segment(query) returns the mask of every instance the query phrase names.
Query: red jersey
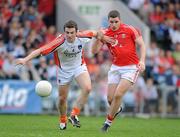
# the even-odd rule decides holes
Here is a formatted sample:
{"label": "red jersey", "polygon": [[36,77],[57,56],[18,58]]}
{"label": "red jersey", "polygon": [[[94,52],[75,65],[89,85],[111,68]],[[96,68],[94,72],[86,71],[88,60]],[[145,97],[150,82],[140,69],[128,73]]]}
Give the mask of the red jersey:
{"label": "red jersey", "polygon": [[136,48],[135,41],[137,37],[141,36],[140,32],[135,28],[129,25],[125,24],[121,24],[119,29],[115,31],[113,31],[109,28],[103,30],[106,36],[112,37],[112,38],[116,40],[116,44],[114,45],[110,45],[112,44],[107,43],[107,45],[112,55],[112,63],[115,65],[120,66],[124,66],[129,65],[138,64],[139,60],[136,52]]}

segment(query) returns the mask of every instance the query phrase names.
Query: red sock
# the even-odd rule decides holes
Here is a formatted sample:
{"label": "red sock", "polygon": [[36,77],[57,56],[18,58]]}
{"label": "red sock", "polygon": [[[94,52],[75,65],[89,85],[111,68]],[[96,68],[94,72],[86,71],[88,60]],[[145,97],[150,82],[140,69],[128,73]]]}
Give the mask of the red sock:
{"label": "red sock", "polygon": [[79,115],[80,113],[80,109],[76,107],[74,107],[71,112],[71,116]]}
{"label": "red sock", "polygon": [[65,115],[61,115],[59,118],[59,122],[62,123],[66,123],[67,121],[67,116]]}
{"label": "red sock", "polygon": [[115,117],[113,117],[109,115],[108,114],[105,122],[105,123],[109,125],[110,126],[111,125],[114,118]]}
{"label": "red sock", "polygon": [[107,120],[112,121],[113,121],[114,117],[108,114],[107,116]]}

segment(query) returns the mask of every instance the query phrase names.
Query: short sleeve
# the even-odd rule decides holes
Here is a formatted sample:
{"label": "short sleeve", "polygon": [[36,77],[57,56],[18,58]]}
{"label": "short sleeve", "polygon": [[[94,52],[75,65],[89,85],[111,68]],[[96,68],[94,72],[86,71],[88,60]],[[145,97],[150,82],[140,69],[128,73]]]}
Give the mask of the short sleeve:
{"label": "short sleeve", "polygon": [[134,40],[141,36],[142,36],[141,31],[139,29],[132,26],[129,26],[130,34],[131,32],[132,37]]}

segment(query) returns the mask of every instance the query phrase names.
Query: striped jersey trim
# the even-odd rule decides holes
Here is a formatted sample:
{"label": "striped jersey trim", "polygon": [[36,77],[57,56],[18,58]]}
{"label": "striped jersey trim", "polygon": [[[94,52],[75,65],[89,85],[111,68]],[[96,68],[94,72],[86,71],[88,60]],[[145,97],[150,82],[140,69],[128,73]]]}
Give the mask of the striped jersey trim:
{"label": "striped jersey trim", "polygon": [[42,55],[46,55],[55,51],[58,47],[62,45],[65,41],[64,35],[59,35],[59,36],[49,43],[45,45],[42,47],[41,48],[41,53]]}

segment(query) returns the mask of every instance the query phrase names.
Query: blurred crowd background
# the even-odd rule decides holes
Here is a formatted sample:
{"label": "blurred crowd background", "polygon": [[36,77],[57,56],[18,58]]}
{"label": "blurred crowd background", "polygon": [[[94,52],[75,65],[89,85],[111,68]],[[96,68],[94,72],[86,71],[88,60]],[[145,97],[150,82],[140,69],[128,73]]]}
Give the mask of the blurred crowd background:
{"label": "blurred crowd background", "polygon": [[[157,114],[162,112],[163,92],[168,90],[166,98],[167,102],[167,112],[171,114],[178,114],[178,88],[180,88],[180,4],[179,0],[123,0],[124,3],[151,28],[151,44],[147,46],[146,71],[140,75],[136,83],[125,96],[123,100],[124,112],[137,113]],[[55,38],[59,32],[57,32],[56,25],[56,0],[0,0],[0,80],[8,80],[37,81],[44,79],[56,83],[56,68],[52,54],[45,57],[43,56],[39,57],[28,62],[26,66],[18,68],[14,66],[14,59],[26,56],[28,54],[33,50],[38,48],[49,42]],[[96,113],[100,114],[106,113],[107,107],[107,101],[106,97],[107,87],[107,73],[111,64],[111,56],[106,46],[97,54],[93,56],[86,56],[86,61],[90,75],[92,80],[93,90],[89,98],[89,101],[85,108],[85,114],[92,114]],[[74,99],[78,94],[79,88],[75,82],[73,82],[69,97],[69,105],[71,105]],[[46,100],[44,104],[44,109],[49,109],[49,103],[52,103],[51,108],[56,111],[56,101]],[[58,96],[56,91],[54,99]]]}

